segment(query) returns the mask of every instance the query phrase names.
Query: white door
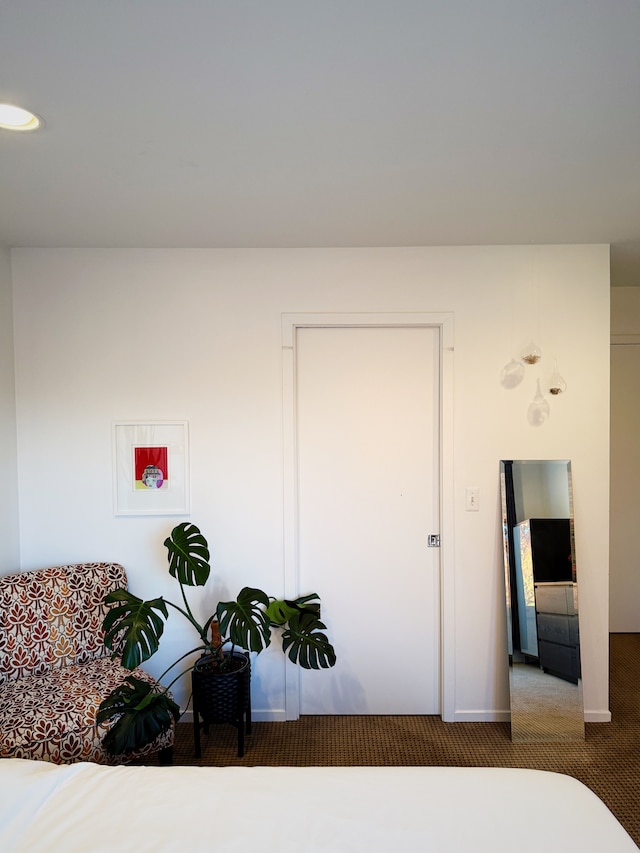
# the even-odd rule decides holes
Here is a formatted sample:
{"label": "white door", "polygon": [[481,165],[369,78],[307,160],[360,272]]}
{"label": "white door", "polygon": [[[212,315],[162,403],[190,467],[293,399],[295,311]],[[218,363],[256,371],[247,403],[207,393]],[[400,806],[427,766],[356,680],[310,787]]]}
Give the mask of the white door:
{"label": "white door", "polygon": [[439,577],[439,549],[426,547],[429,534],[439,532],[439,330],[434,327],[327,327],[296,330],[296,391],[298,499],[298,565],[300,593],[317,592],[323,600],[323,615],[339,660],[332,670],[301,672],[300,711],[304,714],[439,714],[440,606]]}

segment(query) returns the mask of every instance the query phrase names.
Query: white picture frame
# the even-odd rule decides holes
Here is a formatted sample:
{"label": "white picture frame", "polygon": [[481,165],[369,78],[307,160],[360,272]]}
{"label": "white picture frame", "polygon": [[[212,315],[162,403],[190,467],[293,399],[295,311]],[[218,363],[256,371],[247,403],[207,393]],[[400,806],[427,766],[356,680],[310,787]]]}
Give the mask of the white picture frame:
{"label": "white picture frame", "polygon": [[114,514],[118,516],[167,515],[187,515],[190,511],[189,450],[188,422],[184,420],[162,421],[120,421],[112,424]]}

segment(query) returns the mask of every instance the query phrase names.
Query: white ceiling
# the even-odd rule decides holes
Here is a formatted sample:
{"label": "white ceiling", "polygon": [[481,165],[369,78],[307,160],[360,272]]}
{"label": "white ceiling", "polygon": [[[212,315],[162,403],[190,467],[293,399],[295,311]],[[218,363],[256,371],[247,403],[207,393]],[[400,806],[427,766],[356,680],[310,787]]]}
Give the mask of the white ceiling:
{"label": "white ceiling", "polygon": [[45,117],[45,130],[23,135],[0,131],[0,244],[27,247],[285,247],[562,243],[611,243],[613,284],[640,285],[640,0],[0,0],[0,101],[18,102]]}

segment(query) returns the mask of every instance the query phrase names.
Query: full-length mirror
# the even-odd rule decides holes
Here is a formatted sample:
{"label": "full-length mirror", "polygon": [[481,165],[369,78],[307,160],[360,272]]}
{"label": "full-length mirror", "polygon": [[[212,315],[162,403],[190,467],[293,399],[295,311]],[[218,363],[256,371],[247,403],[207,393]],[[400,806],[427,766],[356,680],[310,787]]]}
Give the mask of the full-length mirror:
{"label": "full-length mirror", "polygon": [[585,736],[579,637],[578,590],[574,537],[571,463],[567,460],[503,460],[500,464],[506,600],[509,650],[509,675],[512,740],[517,741],[554,741],[583,740]]}

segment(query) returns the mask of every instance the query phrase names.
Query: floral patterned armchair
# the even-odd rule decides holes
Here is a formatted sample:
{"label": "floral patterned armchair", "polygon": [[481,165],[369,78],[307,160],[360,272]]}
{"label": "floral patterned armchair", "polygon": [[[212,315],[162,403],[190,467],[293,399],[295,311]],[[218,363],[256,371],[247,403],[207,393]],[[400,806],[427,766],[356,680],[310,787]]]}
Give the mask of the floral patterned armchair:
{"label": "floral patterned armchair", "polygon": [[[39,759],[59,764],[86,761],[107,764],[121,763],[161,751],[161,762],[170,764],[174,733],[173,728],[142,750],[123,757],[112,757],[103,749],[102,740],[111,723],[97,726],[95,720],[100,702],[130,673],[111,657],[104,645],[103,620],[107,610],[103,597],[110,591],[128,586],[123,566],[111,563],[85,563],[26,572],[0,577],[0,757]],[[134,674],[152,683],[154,679],[140,669]]]}

